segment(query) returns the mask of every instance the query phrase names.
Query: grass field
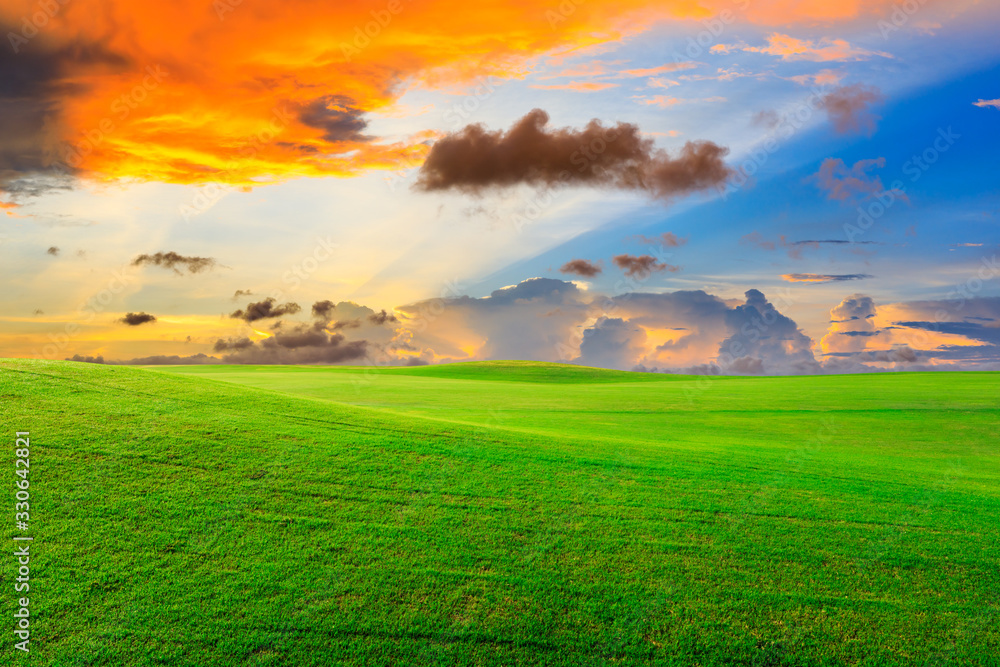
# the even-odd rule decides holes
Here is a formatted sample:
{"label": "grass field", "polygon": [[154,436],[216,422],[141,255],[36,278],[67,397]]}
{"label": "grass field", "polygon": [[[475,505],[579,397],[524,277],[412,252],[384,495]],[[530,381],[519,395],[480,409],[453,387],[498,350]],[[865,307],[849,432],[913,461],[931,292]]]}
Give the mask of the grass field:
{"label": "grass field", "polygon": [[[31,431],[32,653],[14,656],[10,629],[2,629],[1,664],[104,665],[982,665],[1000,665],[1000,373],[958,373],[704,379],[512,362],[402,368],[196,366],[150,369],[5,359],[0,362],[0,404],[6,437],[7,545],[13,535],[13,431]],[[0,561],[0,614],[12,628],[14,559]]]}

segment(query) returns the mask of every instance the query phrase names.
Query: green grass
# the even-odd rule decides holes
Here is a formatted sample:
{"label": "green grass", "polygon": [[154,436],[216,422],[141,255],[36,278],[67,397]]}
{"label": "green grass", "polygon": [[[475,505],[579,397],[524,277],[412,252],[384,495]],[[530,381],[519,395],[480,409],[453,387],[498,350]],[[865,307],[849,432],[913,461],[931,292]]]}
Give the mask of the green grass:
{"label": "green grass", "polygon": [[[13,501],[13,431],[31,430],[33,665],[453,665],[994,665],[1000,657],[1000,373],[883,374],[862,376],[699,379],[515,362],[395,369],[207,366],[142,369],[53,362],[0,360],[0,390],[10,505]],[[12,619],[14,559],[3,556],[0,617]],[[12,650],[10,630],[3,630],[0,664],[30,664]]]}

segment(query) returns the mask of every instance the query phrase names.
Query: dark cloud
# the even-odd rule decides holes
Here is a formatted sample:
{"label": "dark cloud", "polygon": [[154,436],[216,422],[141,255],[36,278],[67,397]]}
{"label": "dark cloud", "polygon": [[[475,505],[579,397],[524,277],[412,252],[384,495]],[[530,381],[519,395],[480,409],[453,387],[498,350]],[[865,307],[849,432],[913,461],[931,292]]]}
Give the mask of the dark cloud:
{"label": "dark cloud", "polygon": [[[384,309],[377,312],[367,307],[351,302],[345,302],[335,303],[329,299],[315,302],[312,306],[312,315],[328,323],[331,328],[335,329],[360,327],[362,318],[366,319],[371,325],[382,326],[388,323],[394,324],[399,322],[398,318]],[[339,314],[340,320],[332,323],[334,316]]]}
{"label": "dark cloud", "polygon": [[364,112],[354,106],[354,102],[351,98],[340,95],[329,95],[315,100],[302,108],[298,116],[300,121],[304,124],[324,131],[323,139],[330,142],[347,142],[366,141],[372,138],[361,133],[367,126],[367,121],[362,117]]}
{"label": "dark cloud", "polygon": [[298,304],[291,302],[283,304],[276,304],[275,298],[269,297],[259,302],[252,302],[247,305],[245,309],[239,309],[230,314],[230,318],[237,319],[241,319],[249,323],[259,320],[275,318],[300,312],[301,308]]}
{"label": "dark cloud", "polygon": [[327,300],[315,302],[312,306],[312,312],[313,316],[328,319],[333,316],[332,314],[336,307],[332,301]]}
{"label": "dark cloud", "polygon": [[220,359],[200,353],[198,354],[189,356],[167,355],[158,355],[111,362],[110,363],[124,365],[191,365],[214,364],[223,363]]}
{"label": "dark cloud", "polygon": [[129,326],[137,326],[148,323],[153,323],[157,321],[156,317],[150,314],[143,312],[130,312],[118,321]]}
{"label": "dark cloud", "polygon": [[60,252],[60,248],[59,248],[55,246],[52,246],[47,249],[47,254],[54,256],[58,256]]}
{"label": "dark cloud", "polygon": [[252,296],[252,290],[245,290],[239,289],[235,291],[232,297],[232,300],[235,301],[245,296]]}
{"label": "dark cloud", "polygon": [[81,83],[92,72],[116,73],[124,71],[129,65],[128,59],[111,50],[107,44],[97,40],[87,41],[79,37],[57,42],[51,34],[37,36],[25,42],[20,40],[22,25],[0,21],[0,31],[4,44],[0,51],[0,147],[0,190],[16,198],[34,197],[54,189],[69,189],[69,177],[75,173],[78,157],[68,149],[66,142],[67,131],[62,122],[62,112],[66,98],[87,94],[87,86]]}
{"label": "dark cloud", "polygon": [[859,83],[848,86],[839,87],[822,97],[822,103],[836,131],[842,134],[848,133],[861,134],[872,136],[876,131],[877,123],[881,118],[872,111],[872,107],[882,102],[884,97],[878,88]]}
{"label": "dark cloud", "polygon": [[156,266],[173,270],[178,275],[183,272],[177,267],[185,269],[190,273],[194,274],[214,268],[217,264],[217,260],[213,258],[192,256],[183,256],[173,251],[159,252],[153,254],[142,254],[134,258],[131,264],[135,266]]}
{"label": "dark cloud", "polygon": [[104,356],[88,356],[76,354],[71,358],[67,358],[66,361],[80,362],[85,363],[101,364],[105,364]]}
{"label": "dark cloud", "polygon": [[490,189],[511,187],[522,184],[550,187],[573,185],[644,191],[654,198],[665,199],[698,191],[724,182],[732,173],[723,160],[729,150],[708,141],[687,143],[676,158],[655,147],[652,139],[644,137],[637,125],[622,122],[608,127],[593,119],[583,130],[547,128],[549,114],[536,108],[514,124],[510,131],[489,131],[479,124],[466,126],[463,130],[440,139],[435,143],[420,170],[416,189],[427,191],[455,189],[466,193],[479,194]]}
{"label": "dark cloud", "polygon": [[630,277],[641,276],[645,276],[655,272],[660,272],[665,271],[676,272],[680,270],[679,266],[670,265],[659,261],[652,255],[645,255],[637,256],[626,254],[613,256],[612,260],[616,266],[625,271],[625,274]]}
{"label": "dark cloud", "polygon": [[381,326],[388,322],[393,323],[398,323],[398,320],[395,315],[387,313],[384,309],[379,312],[371,314],[368,318],[371,323]]}
{"label": "dark cloud", "polygon": [[595,263],[584,259],[576,259],[565,263],[559,270],[563,274],[574,274],[586,277],[592,277],[602,273],[602,268],[599,262]]}
{"label": "dark cloud", "polygon": [[875,277],[868,274],[824,274],[802,273],[796,273],[792,274],[785,274],[781,276],[784,281],[789,282],[802,282],[819,284],[824,283],[859,280]]}
{"label": "dark cloud", "polygon": [[249,348],[253,346],[253,341],[246,337],[236,338],[220,339],[216,340],[213,346],[213,352],[235,351]]}
{"label": "dark cloud", "polygon": [[222,358],[223,363],[238,364],[333,364],[359,360],[366,357],[369,347],[369,342],[365,340],[348,341],[342,334],[329,334],[324,331],[320,322],[311,325],[300,324],[286,331],[282,331],[255,343],[246,339],[217,340],[214,347],[217,352],[225,351],[230,352]]}

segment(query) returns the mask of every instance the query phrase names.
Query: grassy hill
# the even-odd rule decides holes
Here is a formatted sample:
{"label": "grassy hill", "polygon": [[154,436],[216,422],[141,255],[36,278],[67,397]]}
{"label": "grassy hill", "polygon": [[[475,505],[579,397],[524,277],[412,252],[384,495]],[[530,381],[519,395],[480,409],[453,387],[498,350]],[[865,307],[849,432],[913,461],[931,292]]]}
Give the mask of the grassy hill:
{"label": "grassy hill", "polygon": [[[0,407],[10,446],[6,450],[8,488],[13,489],[13,431],[32,431],[32,665],[300,665],[447,664],[906,665],[991,664],[1000,652],[997,594],[1000,590],[1000,374],[921,374],[791,378],[705,379],[623,373],[518,362],[396,369],[207,366],[143,369],[54,362],[0,360]],[[12,619],[14,562],[8,555],[0,564],[0,616]],[[14,654],[7,630],[1,661]]]}

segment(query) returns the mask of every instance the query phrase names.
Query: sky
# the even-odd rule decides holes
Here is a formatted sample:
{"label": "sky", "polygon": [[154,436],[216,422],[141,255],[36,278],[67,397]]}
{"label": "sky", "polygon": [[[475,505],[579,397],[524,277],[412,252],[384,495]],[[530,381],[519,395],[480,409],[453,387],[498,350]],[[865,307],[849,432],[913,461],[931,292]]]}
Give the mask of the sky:
{"label": "sky", "polygon": [[0,8],[0,356],[124,363],[250,363],[404,365],[490,359],[532,359],[630,370],[718,374],[800,374],[919,370],[1000,370],[1000,197],[996,166],[1000,137],[1000,3],[993,0],[659,0],[459,3],[443,0],[354,2],[209,0],[150,3],[133,0],[7,0]]}

